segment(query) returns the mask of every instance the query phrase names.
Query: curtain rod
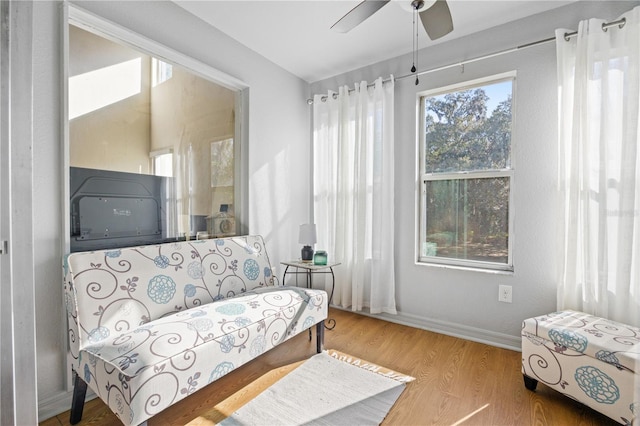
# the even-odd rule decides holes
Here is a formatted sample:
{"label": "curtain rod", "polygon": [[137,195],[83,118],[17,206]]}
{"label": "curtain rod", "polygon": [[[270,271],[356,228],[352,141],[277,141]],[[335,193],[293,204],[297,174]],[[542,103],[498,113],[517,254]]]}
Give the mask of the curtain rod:
{"label": "curtain rod", "polygon": [[[401,80],[411,77],[415,77],[455,67],[464,67],[464,65],[514,52],[523,49],[547,43],[556,40],[556,37],[551,37],[549,38],[543,39],[496,52],[473,58],[463,61],[443,66],[414,73],[403,75],[395,78],[395,80]],[[610,27],[617,26],[622,29],[626,23],[626,18],[621,18],[621,19],[607,23],[602,24],[602,30],[606,32]],[[578,31],[573,31],[564,33],[564,39],[567,41],[578,35]],[[307,104],[310,105],[314,103],[313,99],[307,99]],[[383,79],[383,83],[391,82],[391,78]],[[321,97],[321,101],[326,101],[327,95]],[[374,83],[367,85],[367,87],[373,87]],[[349,89],[349,93],[353,92],[356,89]],[[338,96],[335,92],[333,95],[334,99]]]}

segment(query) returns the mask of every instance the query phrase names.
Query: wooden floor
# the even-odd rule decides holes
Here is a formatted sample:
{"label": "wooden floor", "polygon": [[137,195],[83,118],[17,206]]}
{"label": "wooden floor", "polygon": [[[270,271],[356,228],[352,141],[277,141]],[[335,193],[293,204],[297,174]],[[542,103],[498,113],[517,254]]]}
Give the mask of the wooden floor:
{"label": "wooden floor", "polygon": [[[612,425],[617,423],[541,384],[535,393],[525,389],[520,369],[521,353],[387,322],[339,310],[332,309],[329,316],[337,320],[336,329],[325,332],[325,348],[338,350],[417,378],[408,385],[382,425]],[[171,425],[212,425],[220,421],[278,379],[315,353],[315,338],[310,343],[306,332],[297,336],[169,408],[148,421],[148,426]],[[80,425],[114,425],[121,424],[101,400],[95,399],[85,404],[83,419]],[[68,425],[69,413],[65,412],[39,424],[43,426]]]}

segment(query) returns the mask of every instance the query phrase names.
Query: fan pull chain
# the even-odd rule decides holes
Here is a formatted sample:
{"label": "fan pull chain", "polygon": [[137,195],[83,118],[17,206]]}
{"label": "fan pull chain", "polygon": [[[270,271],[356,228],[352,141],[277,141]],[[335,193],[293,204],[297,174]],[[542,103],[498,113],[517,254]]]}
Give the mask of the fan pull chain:
{"label": "fan pull chain", "polygon": [[[416,7],[414,11],[414,19],[415,37],[414,58],[414,65],[411,71],[415,73],[417,69],[415,65],[418,61],[418,26],[416,23],[416,17],[418,13],[418,8]],[[417,74],[416,76],[415,85],[419,85],[419,79]]]}
{"label": "fan pull chain", "polygon": [[[413,62],[411,70],[412,74],[416,72],[415,60],[416,58],[416,43],[415,45],[416,40],[414,39],[413,38],[413,33],[412,36],[413,41],[412,50],[412,60]],[[415,31],[416,25],[416,12],[414,9],[413,15],[412,32]]]}

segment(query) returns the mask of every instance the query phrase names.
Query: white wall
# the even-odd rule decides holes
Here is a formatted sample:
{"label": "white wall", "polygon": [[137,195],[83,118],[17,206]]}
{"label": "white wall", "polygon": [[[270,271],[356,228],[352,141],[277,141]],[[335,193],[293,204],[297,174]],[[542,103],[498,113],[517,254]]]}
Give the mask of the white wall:
{"label": "white wall", "polygon": [[[247,154],[249,196],[248,231],[264,235],[273,265],[298,254],[297,226],[309,220],[310,157],[308,105],[304,102],[308,95],[308,84],[247,49],[170,2],[91,1],[73,3],[85,9],[243,81],[249,86],[248,136],[249,150]],[[61,198],[63,154],[61,136],[61,32],[62,26],[60,2],[34,2],[34,16],[32,28],[20,28],[24,32],[33,34],[34,130],[34,208],[32,220],[34,232],[34,264],[36,288],[37,366],[40,421],[70,407],[70,395],[66,391],[64,367],[64,323],[62,292],[62,207],[68,201]]]}
{"label": "white wall", "polygon": [[[396,253],[396,296],[399,313],[397,317],[385,315],[388,319],[511,348],[519,348],[521,323],[524,318],[554,311],[556,307],[556,201],[554,194],[556,187],[557,100],[555,43],[551,42],[489,59],[421,76],[419,85],[415,85],[415,78],[397,80],[395,89],[396,201],[395,239]],[[514,272],[509,275],[416,264],[417,205],[417,146],[416,137],[417,93],[428,90],[516,69],[514,145],[515,175],[514,187],[515,199]],[[578,20],[595,17],[613,20],[638,2],[581,2],[566,7],[422,50],[419,56],[420,69],[427,70],[455,63],[554,36],[555,28],[577,29]],[[407,75],[412,64],[411,54],[311,84],[312,93],[321,93],[362,80],[372,81],[378,77]],[[513,286],[513,304],[498,303],[498,288],[501,284]]]}

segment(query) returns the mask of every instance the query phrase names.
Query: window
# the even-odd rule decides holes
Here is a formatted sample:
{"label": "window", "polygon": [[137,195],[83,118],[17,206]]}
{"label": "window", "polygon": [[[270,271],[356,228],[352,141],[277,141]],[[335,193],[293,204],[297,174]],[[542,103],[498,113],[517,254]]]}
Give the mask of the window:
{"label": "window", "polygon": [[173,66],[170,64],[156,58],[152,56],[152,86],[154,87],[172,78],[173,74]]}
{"label": "window", "polygon": [[151,152],[152,166],[152,173],[156,176],[173,177],[173,154],[171,150],[164,150],[157,152]]}
{"label": "window", "polygon": [[[238,219],[246,194],[246,182],[239,171],[242,166],[240,145],[246,144],[246,138],[235,133],[243,127],[236,121],[241,105],[248,102],[239,96],[241,85],[230,80],[224,85],[216,83],[217,71],[174,52],[163,52],[177,58],[175,65],[145,53],[154,49],[134,47],[139,44],[129,40],[122,44],[94,31],[93,20],[91,26],[68,24],[68,102],[69,189],[69,251],[77,251],[191,239],[203,234],[216,237],[235,235],[243,226]],[[225,216],[224,227],[217,221],[223,211]],[[212,148],[212,141],[220,141],[218,151]]]}
{"label": "window", "polygon": [[512,132],[512,98],[515,74],[508,74],[424,94],[420,97],[421,123],[421,200],[419,262],[502,270],[512,270],[513,218],[512,199],[513,195]]}

